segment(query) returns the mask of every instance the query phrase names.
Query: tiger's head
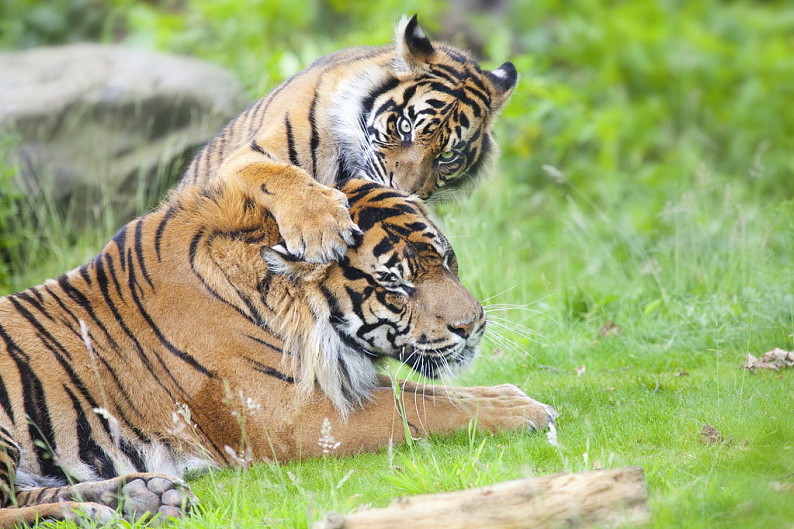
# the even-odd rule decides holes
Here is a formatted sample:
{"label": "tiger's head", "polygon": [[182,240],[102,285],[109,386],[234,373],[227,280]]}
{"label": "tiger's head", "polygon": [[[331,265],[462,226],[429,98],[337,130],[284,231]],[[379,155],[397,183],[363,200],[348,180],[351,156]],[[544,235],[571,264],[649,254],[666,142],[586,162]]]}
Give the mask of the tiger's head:
{"label": "tiger's head", "polygon": [[351,215],[363,232],[341,261],[318,265],[297,261],[279,249],[266,248],[261,251],[271,272],[288,275],[308,291],[315,288],[322,300],[312,303],[319,322],[325,320],[327,325],[320,324],[314,332],[322,334],[322,361],[336,370],[324,384],[324,369],[314,369],[316,381],[334,399],[334,383],[341,382],[340,390],[347,400],[358,401],[363,399],[375,378],[375,367],[381,359],[392,358],[431,378],[462,368],[472,361],[485,330],[486,318],[482,306],[462,284],[458,278],[456,257],[446,238],[428,218],[425,206],[414,196],[375,183],[352,179],[343,184],[341,189],[349,198]]}
{"label": "tiger's head", "polygon": [[368,70],[363,76],[353,76],[342,85],[337,108],[338,134],[344,138],[342,145],[347,174],[379,182],[424,198],[442,199],[450,192],[476,182],[488,169],[497,150],[492,134],[493,120],[516,87],[518,76],[515,66],[507,61],[494,71],[483,71],[467,52],[451,46],[430,41],[420,27],[415,16],[401,20],[397,28],[393,54],[385,68]]}

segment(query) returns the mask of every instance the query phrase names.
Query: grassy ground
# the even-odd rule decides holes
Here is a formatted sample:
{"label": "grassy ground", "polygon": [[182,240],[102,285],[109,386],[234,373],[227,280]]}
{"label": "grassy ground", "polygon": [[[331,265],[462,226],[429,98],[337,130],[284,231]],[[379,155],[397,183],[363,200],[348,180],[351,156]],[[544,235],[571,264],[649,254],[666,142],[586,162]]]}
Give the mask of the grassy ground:
{"label": "grassy ground", "polygon": [[[459,435],[346,459],[327,458],[275,466],[219,471],[191,482],[205,507],[197,517],[174,524],[178,527],[280,526],[305,527],[328,510],[348,511],[362,504],[382,506],[398,495],[456,489],[530,475],[632,465],[643,466],[650,486],[653,527],[792,527],[794,516],[794,371],[751,373],[741,369],[746,353],[760,354],[775,347],[794,349],[794,114],[791,79],[794,72],[794,12],[783,3],[633,2],[607,5],[583,0],[557,6],[552,2],[514,2],[508,18],[470,17],[473,32],[482,36],[487,67],[512,57],[524,77],[498,128],[504,153],[496,174],[473,196],[440,209],[439,214],[457,252],[464,281],[489,308],[490,332],[481,356],[459,380],[460,384],[514,383],[561,411],[558,448],[541,435]],[[357,42],[379,43],[389,39],[391,21],[406,8],[386,2],[370,9],[323,4],[338,28],[323,32],[321,15],[278,13],[265,20],[241,14],[247,3],[228,0],[216,3],[194,2],[190,16],[146,5],[132,8],[126,30],[131,41],[203,55],[234,68],[255,95],[325,51]],[[86,260],[109,233],[65,234],[53,228],[46,251],[29,257],[4,287],[8,291],[34,283]],[[433,16],[445,11],[440,4],[420,9],[432,34],[445,26]],[[716,427],[722,440],[704,443],[704,425]],[[289,31],[272,25],[273,16],[288,20]],[[260,37],[259,23],[272,30],[274,37]]]}

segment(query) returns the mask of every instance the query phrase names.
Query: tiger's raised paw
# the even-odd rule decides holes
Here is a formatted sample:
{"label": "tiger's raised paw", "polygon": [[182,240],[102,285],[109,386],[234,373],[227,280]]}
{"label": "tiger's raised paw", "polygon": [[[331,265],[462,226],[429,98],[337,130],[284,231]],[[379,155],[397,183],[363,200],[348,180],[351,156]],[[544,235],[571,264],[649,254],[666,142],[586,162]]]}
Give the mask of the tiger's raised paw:
{"label": "tiger's raised paw", "polygon": [[318,184],[311,184],[301,200],[297,200],[293,203],[295,207],[290,208],[276,218],[281,236],[285,242],[287,251],[296,258],[313,263],[326,263],[340,260],[345,254],[348,246],[353,245],[362,232],[350,217],[347,197],[339,190]]}

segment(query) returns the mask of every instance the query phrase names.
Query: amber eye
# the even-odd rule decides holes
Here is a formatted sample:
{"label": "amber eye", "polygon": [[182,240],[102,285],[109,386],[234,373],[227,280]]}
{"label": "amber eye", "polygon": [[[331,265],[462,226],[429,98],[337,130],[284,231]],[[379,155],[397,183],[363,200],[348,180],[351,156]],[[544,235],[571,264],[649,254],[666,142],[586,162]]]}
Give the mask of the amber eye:
{"label": "amber eye", "polygon": [[412,130],[413,126],[411,122],[407,119],[403,117],[400,117],[397,123],[397,127],[400,132],[405,134],[409,134]]}
{"label": "amber eye", "polygon": [[448,150],[443,152],[438,155],[438,159],[443,162],[449,162],[453,160],[457,156],[456,152],[452,150]]}

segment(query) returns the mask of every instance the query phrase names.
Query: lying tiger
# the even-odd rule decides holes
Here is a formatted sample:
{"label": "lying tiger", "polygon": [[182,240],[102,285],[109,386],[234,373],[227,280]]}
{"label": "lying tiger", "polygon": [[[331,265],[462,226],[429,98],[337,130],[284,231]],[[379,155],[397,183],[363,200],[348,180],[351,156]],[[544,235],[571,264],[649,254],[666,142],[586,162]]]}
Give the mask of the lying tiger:
{"label": "lying tiger", "polygon": [[[442,388],[400,381],[401,399],[396,399],[391,382],[376,372],[381,360],[393,357],[429,377],[470,363],[486,326],[483,308],[458,280],[455,253],[416,197],[372,182],[352,179],[340,187],[350,204],[350,215],[362,231],[341,260],[320,264],[297,260],[285,250],[275,220],[241,181],[227,181],[175,190],[159,209],[126,225],[91,262],[45,284],[0,299],[0,503],[0,527],[42,519],[61,519],[75,508],[100,521],[109,520],[117,509],[131,519],[147,513],[176,516],[195,499],[179,477],[188,469],[230,464],[242,456],[267,462],[319,455],[324,421],[338,444],[337,455],[377,449],[405,439],[404,419],[413,436],[453,431],[476,417],[481,430],[540,429],[554,421],[554,411],[511,386]],[[240,417],[248,417],[243,433]]]}
{"label": "lying tiger", "polygon": [[516,87],[518,76],[515,66],[507,61],[494,71],[482,70],[467,52],[449,45],[429,41],[415,17],[403,19],[396,28],[395,44],[378,48],[352,48],[323,57],[308,68],[280,84],[225,127],[194,159],[179,185],[185,187],[210,181],[223,181],[244,174],[259,193],[258,201],[268,206],[284,236],[286,249],[294,256],[317,263],[341,257],[357,231],[345,205],[345,197],[332,185],[351,177],[366,179],[435,200],[451,197],[459,189],[472,186],[487,171],[498,149],[492,136],[493,121]]}

